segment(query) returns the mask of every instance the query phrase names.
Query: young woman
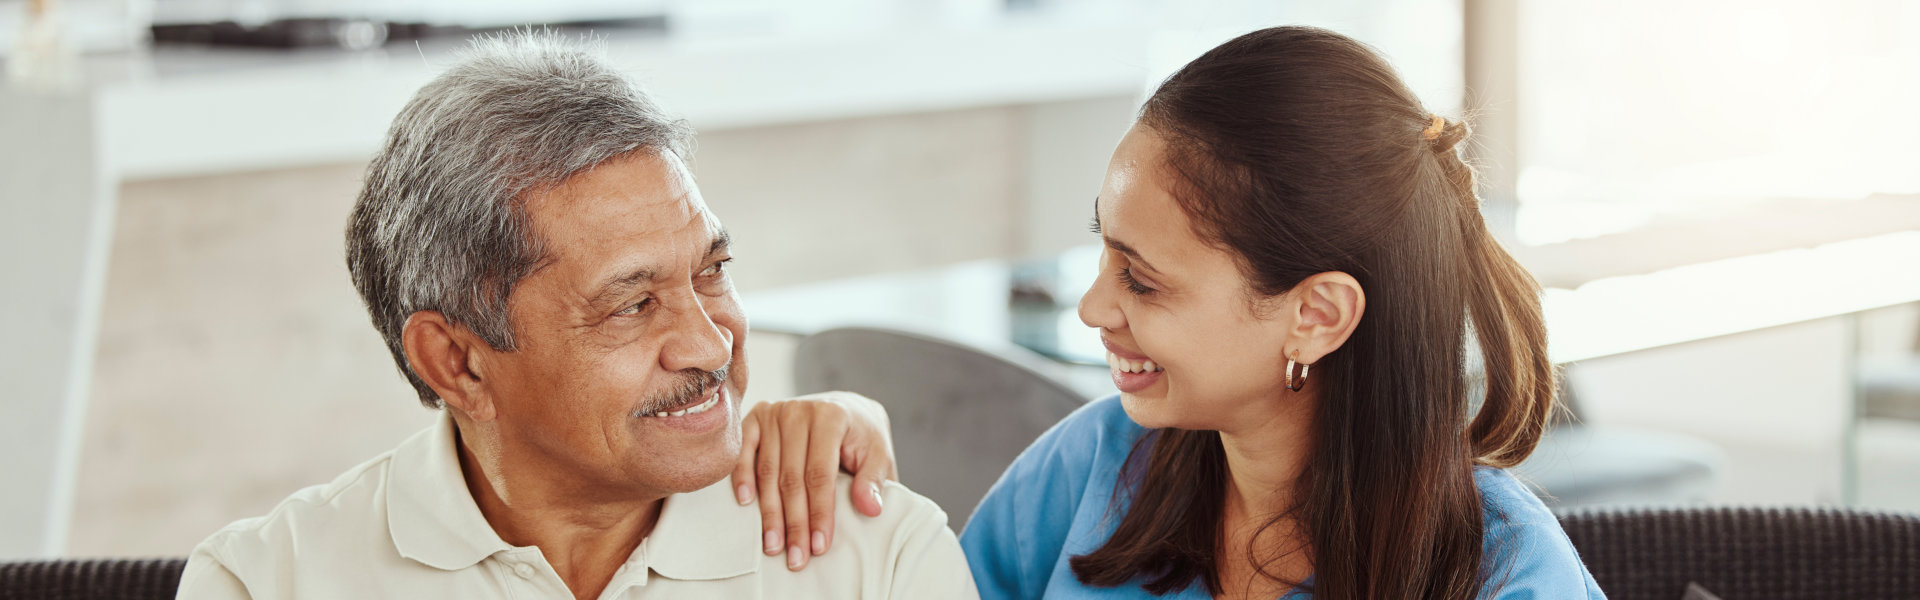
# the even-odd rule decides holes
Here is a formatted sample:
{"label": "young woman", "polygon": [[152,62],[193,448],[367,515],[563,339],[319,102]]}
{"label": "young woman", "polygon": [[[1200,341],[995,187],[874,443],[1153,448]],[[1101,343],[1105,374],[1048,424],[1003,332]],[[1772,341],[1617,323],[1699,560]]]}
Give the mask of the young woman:
{"label": "young woman", "polygon": [[[1553,515],[1505,470],[1531,454],[1554,406],[1555,372],[1549,360],[1536,283],[1487,232],[1460,147],[1468,127],[1427,112],[1382,58],[1352,39],[1317,28],[1284,27],[1253,32],[1214,48],[1160,85],[1114,153],[1093,214],[1103,243],[1102,276],[1080,301],[1081,320],[1101,331],[1120,396],[1092,402],[1051,429],[1022,454],[985,497],[960,536],[984,598],[1204,596],[1238,598],[1601,598]],[[807,467],[842,463],[869,482],[890,468],[882,417],[827,401],[762,405],[749,418],[749,445],[786,447],[744,455],[735,479],[744,493],[757,478],[769,535],[805,549],[809,504],[832,503],[831,495],[792,484]],[[1470,330],[1480,346],[1486,380],[1484,400],[1469,398],[1465,344]],[[870,514],[878,508],[856,494],[855,502]],[[816,533],[810,553],[826,549]]]}

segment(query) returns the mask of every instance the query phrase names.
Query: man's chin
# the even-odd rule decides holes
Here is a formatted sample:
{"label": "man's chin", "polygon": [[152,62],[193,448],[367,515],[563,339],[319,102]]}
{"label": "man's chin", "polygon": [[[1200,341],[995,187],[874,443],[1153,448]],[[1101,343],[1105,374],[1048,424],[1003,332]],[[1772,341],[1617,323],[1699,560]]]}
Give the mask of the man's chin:
{"label": "man's chin", "polygon": [[691,444],[677,444],[672,448],[659,448],[640,459],[651,463],[644,469],[646,478],[655,480],[648,486],[671,493],[687,493],[706,488],[730,476],[741,452],[741,437],[738,419],[730,422],[713,436]]}
{"label": "man's chin", "polygon": [[739,450],[736,443],[733,452],[720,452],[672,465],[657,465],[663,468],[650,469],[649,478],[654,480],[647,487],[674,494],[695,492],[720,482],[731,474]]}

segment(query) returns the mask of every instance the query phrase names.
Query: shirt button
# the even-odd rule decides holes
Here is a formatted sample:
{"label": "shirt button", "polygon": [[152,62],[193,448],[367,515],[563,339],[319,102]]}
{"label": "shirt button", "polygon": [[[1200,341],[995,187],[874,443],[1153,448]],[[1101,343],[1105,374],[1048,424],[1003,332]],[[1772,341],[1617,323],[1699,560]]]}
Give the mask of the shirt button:
{"label": "shirt button", "polygon": [[514,571],[517,576],[523,579],[532,579],[535,574],[535,569],[527,563],[518,563],[514,565]]}

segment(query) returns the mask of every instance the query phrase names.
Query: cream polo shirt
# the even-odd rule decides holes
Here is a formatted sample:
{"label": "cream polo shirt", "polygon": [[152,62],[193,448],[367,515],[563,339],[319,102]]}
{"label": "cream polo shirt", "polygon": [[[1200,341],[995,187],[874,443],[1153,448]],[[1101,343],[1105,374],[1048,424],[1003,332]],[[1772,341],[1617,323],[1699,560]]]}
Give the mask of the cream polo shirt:
{"label": "cream polo shirt", "polygon": [[[184,599],[341,599],[350,598],[569,599],[573,596],[537,547],[515,547],[501,540],[481,514],[464,481],[455,448],[455,428],[449,416],[408,439],[397,448],[347,472],[330,483],[298,491],[266,515],[234,522],[200,543],[190,556],[177,597]],[[762,554],[759,509],[737,505],[725,480],[698,491],[666,498],[656,525],[599,595],[600,600],[651,598],[901,598],[905,599],[978,598],[967,564],[943,511],[927,499],[893,482],[883,485],[884,514],[874,519],[855,513],[845,500],[851,478],[841,475],[834,547],[798,573],[786,570],[783,557]]]}

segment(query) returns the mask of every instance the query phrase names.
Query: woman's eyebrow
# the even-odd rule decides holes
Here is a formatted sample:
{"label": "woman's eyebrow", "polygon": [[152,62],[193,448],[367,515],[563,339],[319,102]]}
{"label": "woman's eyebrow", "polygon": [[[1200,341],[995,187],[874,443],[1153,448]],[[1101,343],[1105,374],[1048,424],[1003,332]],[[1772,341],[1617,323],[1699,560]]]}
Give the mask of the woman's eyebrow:
{"label": "woman's eyebrow", "polygon": [[1165,272],[1155,267],[1138,252],[1130,246],[1119,240],[1103,235],[1103,239],[1106,246],[1127,256],[1130,260],[1157,272]]}
{"label": "woman's eyebrow", "polygon": [[1094,207],[1093,228],[1101,235],[1103,241],[1106,246],[1127,256],[1131,260],[1140,264],[1151,270],[1164,273],[1165,272],[1155,267],[1138,252],[1129,245],[1108,235],[1100,226],[1099,213],[1099,196],[1095,197]]}

